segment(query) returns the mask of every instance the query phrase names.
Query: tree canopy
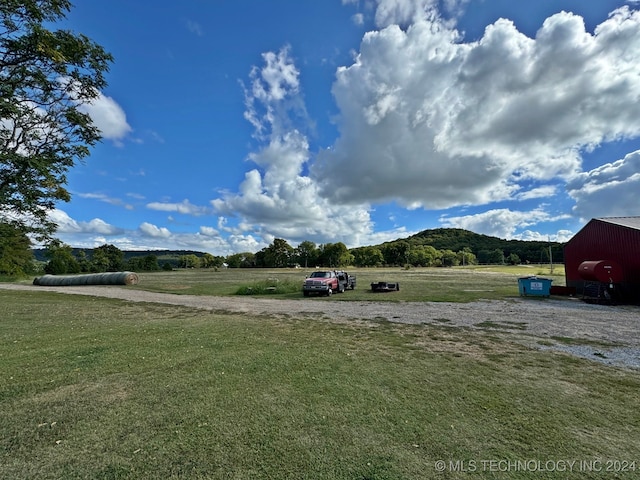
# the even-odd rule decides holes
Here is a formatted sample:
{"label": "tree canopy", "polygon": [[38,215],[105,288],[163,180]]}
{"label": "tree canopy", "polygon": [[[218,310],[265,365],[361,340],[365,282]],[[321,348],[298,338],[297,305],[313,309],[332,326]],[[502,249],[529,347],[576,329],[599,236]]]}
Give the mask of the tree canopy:
{"label": "tree canopy", "polygon": [[69,0],[1,0],[0,5],[0,219],[42,239],[50,239],[57,226],[46,216],[58,201],[70,201],[70,193],[65,189],[67,172],[77,162],[89,155],[89,148],[101,139],[101,135],[89,116],[82,111],[82,106],[90,103],[106,85],[104,74],[108,71],[112,56],[86,36],[65,30],[49,30],[46,26],[64,19],[71,7]]}
{"label": "tree canopy", "polygon": [[0,223],[0,275],[17,276],[30,272],[33,268],[33,262],[34,258],[30,246],[30,241],[26,235],[20,230],[8,224]]}
{"label": "tree canopy", "polygon": [[294,248],[290,246],[286,240],[277,238],[268,246],[256,253],[256,265],[263,267],[284,267],[290,265],[294,252]]}

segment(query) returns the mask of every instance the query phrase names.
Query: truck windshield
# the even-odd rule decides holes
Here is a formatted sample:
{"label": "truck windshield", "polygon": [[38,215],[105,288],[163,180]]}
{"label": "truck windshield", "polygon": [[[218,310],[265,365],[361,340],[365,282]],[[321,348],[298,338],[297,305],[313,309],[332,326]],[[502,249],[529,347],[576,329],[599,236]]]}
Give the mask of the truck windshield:
{"label": "truck windshield", "polygon": [[330,272],[314,272],[309,276],[312,278],[329,278],[330,276]]}

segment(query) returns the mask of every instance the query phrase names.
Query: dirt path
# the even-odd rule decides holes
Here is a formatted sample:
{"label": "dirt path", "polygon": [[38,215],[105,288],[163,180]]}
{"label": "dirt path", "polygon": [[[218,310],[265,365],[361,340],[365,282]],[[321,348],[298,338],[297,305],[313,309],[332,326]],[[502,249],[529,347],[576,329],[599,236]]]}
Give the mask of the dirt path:
{"label": "dirt path", "polygon": [[369,302],[321,301],[317,299],[283,300],[234,296],[224,297],[182,295],[150,292],[117,286],[39,287],[21,284],[0,284],[0,289],[10,289],[37,292],[45,291],[112,298],[130,301],[180,305],[207,310],[262,314],[284,314],[296,317],[312,317],[320,315],[327,318],[380,320],[385,319],[391,322],[411,324],[431,324],[472,327],[485,329],[495,327],[503,331],[522,333],[544,338],[557,337],[579,338],[595,342],[613,342],[640,348],[640,308],[632,306],[608,306],[587,304],[577,300],[531,299],[522,298],[505,301],[483,301],[468,303],[424,302]]}

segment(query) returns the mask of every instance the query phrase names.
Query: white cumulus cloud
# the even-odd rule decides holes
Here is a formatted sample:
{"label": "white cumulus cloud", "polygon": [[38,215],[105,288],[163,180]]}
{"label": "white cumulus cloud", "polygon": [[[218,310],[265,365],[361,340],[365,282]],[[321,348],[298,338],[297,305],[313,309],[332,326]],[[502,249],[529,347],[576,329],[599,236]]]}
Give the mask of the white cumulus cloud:
{"label": "white cumulus cloud", "polygon": [[122,107],[111,97],[107,96],[100,92],[98,96],[89,103],[82,104],[79,109],[90,116],[94,124],[100,131],[104,138],[115,141],[120,141],[126,137],[132,130],[126,119],[126,115]]}
{"label": "white cumulus cloud", "polygon": [[640,136],[640,109],[636,108],[640,84],[640,13],[625,7],[615,11],[591,33],[586,32],[582,17],[564,11],[546,19],[533,39],[519,32],[511,21],[502,19],[487,27],[481,40],[465,43],[457,32],[435,16],[416,20],[411,13],[431,2],[407,2],[399,1],[380,2],[379,12],[394,12],[389,18],[412,18],[415,22],[404,30],[395,24],[366,34],[354,64],[337,70],[333,91],[340,113],[338,121],[340,137],[332,148],[322,152],[311,169],[313,181],[321,186],[323,195],[337,202],[374,203],[394,200],[410,208],[441,209],[464,205],[481,205],[522,195],[530,180],[546,182],[571,179],[581,172],[581,152],[609,141]]}
{"label": "white cumulus cloud", "polygon": [[162,202],[152,202],[147,204],[146,207],[152,210],[170,212],[175,212],[187,215],[199,216],[207,214],[209,212],[209,208],[194,205],[187,199],[182,200],[184,201],[178,203]]}
{"label": "white cumulus cloud", "polygon": [[122,234],[124,230],[118,227],[112,225],[99,218],[95,218],[87,222],[83,221],[77,221],[70,217],[64,210],[58,209],[53,209],[48,212],[48,219],[55,222],[58,227],[58,232],[65,234],[96,234],[109,236]]}
{"label": "white cumulus cloud", "polygon": [[[479,214],[455,217],[445,217],[441,219],[444,226],[469,230],[474,232],[501,238],[511,239],[518,238],[515,234],[516,230],[535,225],[541,222],[553,221],[563,217],[553,217],[542,208],[540,208],[530,211],[515,211],[508,209],[493,209]],[[529,237],[534,233],[529,231],[528,235]]]}
{"label": "white cumulus cloud", "polygon": [[[304,106],[300,97],[298,71],[290,54],[289,48],[285,47],[277,53],[272,52],[262,55],[265,63],[261,69],[255,68],[251,71],[252,88],[246,90],[246,117],[253,125],[261,146],[247,158],[258,167],[246,173],[237,193],[229,192],[211,202],[215,211],[224,217],[237,216],[245,227],[259,233],[263,238],[282,237],[293,241],[329,239],[334,242],[341,241],[349,245],[356,245],[361,238],[371,232],[372,226],[366,206],[344,208],[322,196],[317,185],[303,172],[311,157],[308,139],[304,133],[293,127],[294,121],[304,117]],[[222,226],[226,229],[226,219]]]}
{"label": "white cumulus cloud", "polygon": [[603,165],[592,170],[581,174],[566,186],[570,195],[576,202],[573,212],[584,221],[597,217],[618,216],[640,215],[640,151],[636,151],[627,155],[622,159]]}
{"label": "white cumulus cloud", "polygon": [[124,233],[123,229],[112,225],[99,218],[95,218],[88,222],[78,222],[83,232],[88,233],[94,233],[103,235],[107,236],[118,235]]}
{"label": "white cumulus cloud", "polygon": [[143,222],[139,227],[139,231],[144,235],[154,238],[168,238],[171,236],[171,232],[167,228],[163,227],[157,227],[157,226],[147,222]]}

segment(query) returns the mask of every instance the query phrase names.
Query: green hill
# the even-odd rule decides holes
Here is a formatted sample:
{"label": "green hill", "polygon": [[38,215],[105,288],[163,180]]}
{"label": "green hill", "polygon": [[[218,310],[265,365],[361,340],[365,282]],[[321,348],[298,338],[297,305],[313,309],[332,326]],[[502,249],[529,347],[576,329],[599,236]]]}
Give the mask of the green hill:
{"label": "green hill", "polygon": [[522,262],[538,263],[549,261],[549,250],[551,246],[551,254],[554,262],[563,262],[563,243],[537,241],[507,240],[496,237],[479,234],[467,230],[452,228],[436,228],[422,231],[412,236],[379,245],[378,248],[403,242],[413,245],[429,245],[438,250],[450,250],[456,252],[468,248],[477,256],[479,263],[487,263],[485,257],[489,254],[498,250],[502,251],[505,257],[514,254],[519,256]]}

